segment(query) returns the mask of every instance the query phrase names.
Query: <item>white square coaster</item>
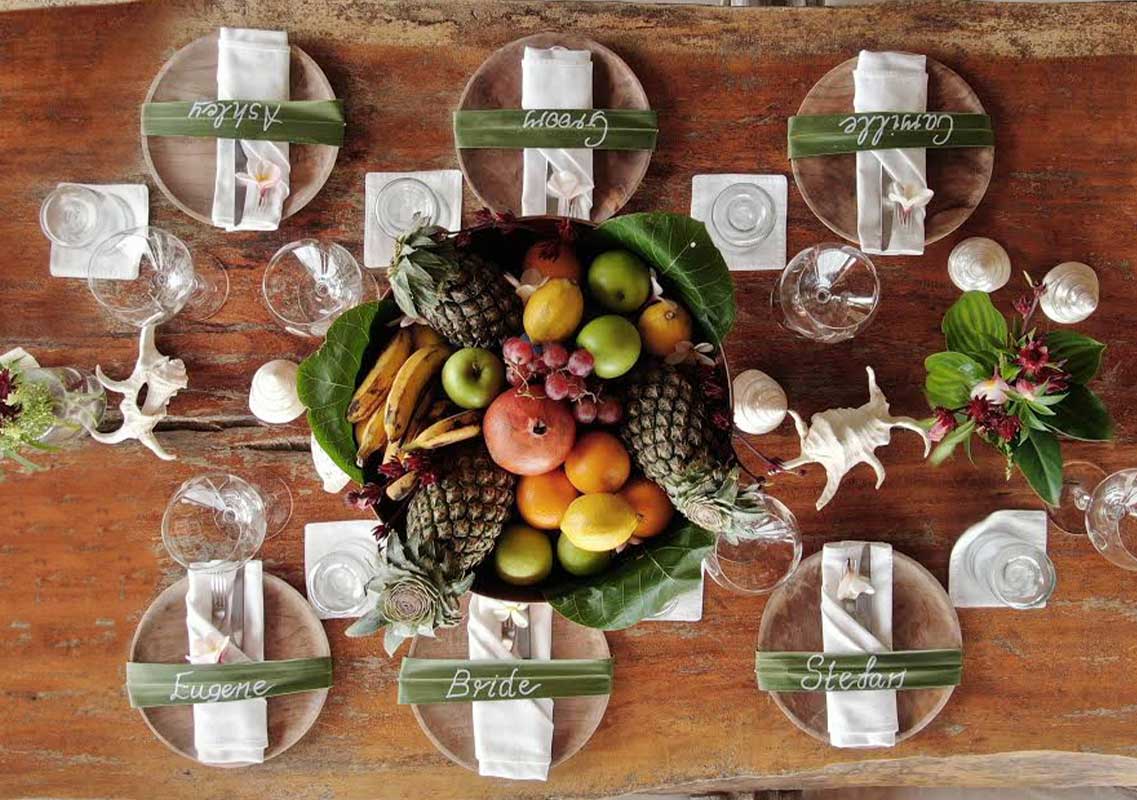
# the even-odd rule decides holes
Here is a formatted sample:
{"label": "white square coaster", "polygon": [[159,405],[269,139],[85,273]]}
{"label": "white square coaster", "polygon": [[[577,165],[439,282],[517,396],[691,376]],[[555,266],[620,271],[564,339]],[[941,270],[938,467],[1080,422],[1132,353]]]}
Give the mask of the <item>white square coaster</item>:
{"label": "white square coaster", "polygon": [[417,172],[379,172],[367,173],[365,180],[365,210],[364,266],[371,269],[388,267],[394,252],[395,241],[381,229],[375,217],[374,206],[378,194],[385,185],[397,179],[407,177],[419,179],[432,189],[441,202],[439,225],[452,232],[461,229],[462,199],[462,173],[458,170],[437,170]]}
{"label": "white square coaster", "polygon": [[[91,255],[101,242],[96,242],[85,248],[65,248],[51,243],[49,270],[52,277],[77,278],[87,278]],[[124,184],[96,185],[62,183],[61,185],[78,185],[120,197],[130,208],[133,219],[132,227],[141,227],[149,224],[148,209],[149,194],[147,185]],[[130,280],[137,278],[142,251],[141,245],[115,266],[114,271],[95,276],[100,278]]]}
{"label": "white square coaster", "polygon": [[691,622],[700,621],[702,617],[705,569],[700,576],[698,586],[676,597],[672,603],[656,615],[645,618],[645,621],[674,622]]}
{"label": "white square coaster", "polygon": [[786,266],[788,190],[787,178],[783,175],[721,174],[694,175],[692,183],[691,217],[705,223],[709,217],[715,198],[730,185],[738,183],[753,183],[766,191],[773,200],[776,218],[774,228],[768,236],[752,248],[741,252],[723,244],[708,224],[708,232],[723,256],[729,268],[737,271],[760,270],[782,270]]}
{"label": "white square coaster", "polygon": [[[311,523],[305,525],[304,546],[305,574],[305,586],[312,570],[317,562],[324,556],[349,542],[358,542],[371,546],[376,546],[372,531],[379,523],[378,519],[364,520]],[[354,618],[362,614],[324,614],[313,605],[313,609],[320,619],[345,618]],[[363,613],[371,610],[374,606],[377,598],[375,594],[369,592],[368,604]]]}
{"label": "white square coaster", "polygon": [[[1046,551],[1047,543],[1047,517],[1045,512],[1040,510],[999,510],[967,529],[959,538],[953,547],[949,563],[949,596],[956,608],[983,607],[1005,608],[986,585],[973,579],[963,560],[963,555],[973,540],[982,533],[995,528],[1019,537],[1025,542]],[[1038,608],[1046,606],[1043,602]]]}

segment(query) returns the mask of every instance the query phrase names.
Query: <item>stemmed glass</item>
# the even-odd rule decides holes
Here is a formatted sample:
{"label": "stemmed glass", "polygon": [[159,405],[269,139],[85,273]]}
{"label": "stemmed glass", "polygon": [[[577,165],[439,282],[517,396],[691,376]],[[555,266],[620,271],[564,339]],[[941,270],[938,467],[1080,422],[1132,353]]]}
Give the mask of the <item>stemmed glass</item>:
{"label": "stemmed glass", "polygon": [[208,473],[188,479],[179,486],[167,505],[162,522],[162,537],[164,545],[175,561],[188,570],[212,573],[229,573],[241,567],[256,555],[267,534],[279,531],[291,515],[291,495],[284,484],[269,486],[267,491],[239,477],[224,473]]}
{"label": "stemmed glass", "polygon": [[769,593],[784,583],[795,571],[801,559],[802,545],[800,530],[793,514],[785,505],[772,496],[764,495],[767,513],[765,517],[733,541],[722,535],[717,537],[714,551],[704,561],[705,572],[717,583],[727,589],[740,594],[757,595]]}
{"label": "stemmed glass", "polygon": [[48,194],[41,205],[39,219],[42,232],[56,245],[68,248],[83,248],[95,244],[110,235],[134,226],[134,219],[129,205],[119,196],[76,184],[62,184]]}
{"label": "stemmed glass", "polygon": [[850,245],[833,243],[822,243],[806,249],[795,256],[785,268],[772,294],[771,303],[782,312],[784,327],[806,338],[825,343],[833,343],[851,338],[868,325],[876,311],[880,297],[880,285],[875,266],[865,254]]}
{"label": "stemmed glass", "polygon": [[418,226],[436,224],[441,217],[442,202],[435,192],[424,182],[415,178],[403,177],[389,182],[379,191],[374,204],[374,214],[377,222],[384,233],[393,239],[397,239]]}
{"label": "stemmed glass", "polygon": [[1107,560],[1124,569],[1137,571],[1137,469],[1124,469],[1108,475],[1103,469],[1089,462],[1075,461],[1063,464],[1063,485],[1058,505],[1047,508],[1049,519],[1062,531],[1077,535],[1086,534],[1094,546]]}
{"label": "stemmed glass", "polygon": [[345,311],[361,303],[367,294],[375,291],[374,281],[364,273],[351,253],[338,244],[310,239],[303,239],[284,246],[271,259],[264,273],[262,287],[264,302],[277,321],[289,332],[300,336],[323,337],[337,317]]}
{"label": "stemmed glass", "polygon": [[[88,270],[88,287],[99,303],[116,318],[138,327],[165,322],[184,311],[195,319],[206,319],[221,308],[228,296],[229,284],[226,272],[216,258],[209,256],[195,261],[187,246],[173,234],[155,227],[139,227],[113,234],[99,244],[91,258]],[[132,257],[139,261],[137,276],[127,279],[108,277],[115,274],[115,266]]]}

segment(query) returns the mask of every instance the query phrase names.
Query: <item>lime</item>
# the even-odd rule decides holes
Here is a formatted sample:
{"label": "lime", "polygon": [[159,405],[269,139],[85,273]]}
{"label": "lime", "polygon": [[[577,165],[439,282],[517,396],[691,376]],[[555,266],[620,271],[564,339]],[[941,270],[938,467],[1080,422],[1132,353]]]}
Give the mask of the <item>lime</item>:
{"label": "lime", "polygon": [[582,549],[573,544],[567,535],[561,533],[557,541],[556,551],[559,562],[566,571],[575,576],[587,576],[596,574],[603,571],[611,561],[612,551],[595,552]]}
{"label": "lime", "polygon": [[527,525],[515,524],[506,528],[497,541],[494,553],[494,564],[496,573],[503,581],[515,585],[530,585],[538,583],[548,576],[552,568],[553,558],[552,546],[547,535]]}

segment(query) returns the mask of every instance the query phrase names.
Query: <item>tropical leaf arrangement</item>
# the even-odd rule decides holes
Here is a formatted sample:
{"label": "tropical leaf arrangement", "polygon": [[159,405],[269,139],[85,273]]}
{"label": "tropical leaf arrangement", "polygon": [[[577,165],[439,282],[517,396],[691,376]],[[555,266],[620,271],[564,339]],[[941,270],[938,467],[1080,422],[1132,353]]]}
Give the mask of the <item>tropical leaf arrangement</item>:
{"label": "tropical leaf arrangement", "polygon": [[[317,444],[358,484],[344,498],[351,507],[376,511],[381,568],[369,587],[379,598],[378,608],[348,629],[349,636],[383,632],[390,653],[406,638],[458,623],[460,598],[469,588],[483,594],[548,600],[565,617],[593,628],[622,629],[658,612],[701,579],[701,563],[719,536],[748,523],[761,498],[759,485],[742,486],[728,441],[730,418],[719,344],[729,331],[735,316],[734,288],[727,267],[702,224],[683,215],[652,213],[622,216],[599,226],[486,214],[475,227],[455,234],[422,227],[402,239],[388,276],[393,292],[385,299],[349,310],[333,324],[322,347],[301,365],[298,390]],[[629,482],[653,498],[650,509],[668,508],[642,538],[629,527],[614,535],[625,519],[640,532],[645,515],[621,489],[574,488],[597,512],[534,527],[553,545],[553,571],[534,580],[511,580],[497,553],[521,521],[533,523],[521,497],[526,479],[534,474],[491,418],[499,401],[513,394],[576,427],[576,440],[595,434],[622,445],[632,470]],[[504,364],[508,380],[488,407],[458,404],[443,372],[450,356],[474,348],[492,352]],[[631,303],[607,297],[588,278],[598,256],[615,251],[651,272],[650,294]],[[601,318],[619,317],[618,327],[639,331],[640,353],[615,373],[602,344],[589,350],[585,329]],[[575,563],[562,552],[563,537],[577,546]],[[556,437],[548,436],[540,456],[556,446]],[[559,466],[561,490],[569,469]],[[635,514],[621,517],[624,501]],[[563,309],[582,304],[575,317]]]}
{"label": "tropical leaf arrangement", "polygon": [[1032,324],[1046,285],[1033,283],[1027,275],[1028,293],[1014,303],[1015,314],[1008,319],[996,309],[987,292],[967,292],[946,312],[941,325],[948,348],[925,359],[926,373],[925,392],[935,415],[927,421],[931,438],[938,443],[930,458],[933,464],[941,464],[962,447],[970,457],[974,438],[994,448],[1005,456],[1008,480],[1017,466],[1041,500],[1057,506],[1061,494],[1063,462],[1059,440],[1106,441],[1113,437],[1114,423],[1100,398],[1087,386],[1099,372],[1105,344],[1070,330],[1041,331]]}

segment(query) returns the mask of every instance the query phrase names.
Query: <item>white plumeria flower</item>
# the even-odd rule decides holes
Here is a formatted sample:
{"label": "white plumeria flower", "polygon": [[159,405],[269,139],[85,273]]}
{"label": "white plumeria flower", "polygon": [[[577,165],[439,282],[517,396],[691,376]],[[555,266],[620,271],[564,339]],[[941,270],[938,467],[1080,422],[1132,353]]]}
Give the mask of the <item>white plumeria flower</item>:
{"label": "white plumeria flower", "polygon": [[870,581],[853,570],[851,561],[847,561],[845,571],[838,586],[837,595],[837,600],[856,600],[861,594],[874,595],[875,590]]}
{"label": "white plumeria flower", "polygon": [[506,279],[514,288],[516,294],[521,298],[523,305],[527,303],[530,298],[548,279],[542,272],[534,267],[523,272],[519,279],[508,273],[505,274]]}
{"label": "white plumeria flower", "polygon": [[430,323],[425,319],[408,315],[405,315],[398,319],[398,327],[403,328],[410,327],[414,325],[422,325],[426,327],[430,327]]}
{"label": "white plumeria flower", "polygon": [[257,192],[258,204],[263,204],[270,192],[282,184],[283,172],[279,165],[265,158],[247,162],[247,172],[238,172],[235,176],[238,181],[246,184]]}
{"label": "white plumeria flower", "polygon": [[220,664],[231,639],[230,636],[221,636],[219,634],[208,636],[204,641],[199,644],[198,651],[191,657],[198,663]]}
{"label": "white plumeria flower", "polygon": [[516,602],[495,600],[490,606],[490,611],[496,620],[503,623],[510,620],[516,627],[523,628],[528,627],[529,621],[527,612],[529,604]]}
{"label": "white plumeria flower", "polygon": [[910,184],[893,183],[889,189],[888,200],[896,204],[898,208],[898,214],[902,222],[907,223],[915,209],[922,208],[928,205],[935,192],[924,186],[917,184]]}
{"label": "white plumeria flower", "polygon": [[656,270],[653,267],[650,271],[651,294],[648,301],[648,305],[663,299],[663,289],[657,278]]}
{"label": "white plumeria flower", "polygon": [[1004,405],[1008,399],[1007,391],[1011,388],[1002,377],[997,374],[986,380],[981,381],[974,386],[970,394],[971,399],[981,397],[993,405]]}
{"label": "white plumeria flower", "polygon": [[672,353],[665,358],[666,364],[675,365],[687,363],[696,363],[711,367],[715,366],[715,359],[710,355],[714,353],[714,346],[709,343],[694,344],[685,340],[679,342]]}

